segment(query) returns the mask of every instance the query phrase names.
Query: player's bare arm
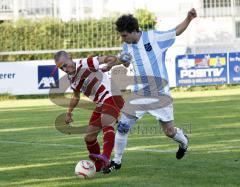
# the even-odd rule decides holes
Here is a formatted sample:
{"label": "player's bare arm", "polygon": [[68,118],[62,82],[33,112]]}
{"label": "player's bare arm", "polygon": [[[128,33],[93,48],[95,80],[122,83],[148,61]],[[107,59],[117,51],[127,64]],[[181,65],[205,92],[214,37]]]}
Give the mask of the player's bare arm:
{"label": "player's bare arm", "polygon": [[193,8],[188,12],[187,16],[183,22],[179,24],[176,28],[176,36],[178,36],[182,34],[186,29],[192,20],[197,17],[197,14],[195,9]]}
{"label": "player's bare arm", "polygon": [[72,117],[72,113],[74,109],[77,105],[80,99],[80,92],[78,92],[74,91],[71,99],[69,105],[69,107],[68,107],[65,119],[65,121],[67,124],[72,122],[73,121]]}
{"label": "player's bare arm", "polygon": [[101,69],[104,71],[109,71],[112,67],[120,65],[125,65],[123,66],[128,67],[130,64],[130,62],[132,58],[130,55],[131,54],[122,53],[121,54],[117,56],[111,55],[104,56],[98,57],[99,64],[105,64],[107,65],[103,68]]}

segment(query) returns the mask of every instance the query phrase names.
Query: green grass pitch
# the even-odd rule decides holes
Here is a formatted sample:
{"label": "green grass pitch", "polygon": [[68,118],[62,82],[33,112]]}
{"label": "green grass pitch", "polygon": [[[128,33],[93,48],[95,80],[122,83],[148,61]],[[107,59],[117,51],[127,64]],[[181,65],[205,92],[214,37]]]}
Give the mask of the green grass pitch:
{"label": "green grass pitch", "polygon": [[[0,104],[0,186],[6,187],[15,186],[29,186],[33,187],[37,186],[46,187],[51,186],[112,187],[119,186],[117,187],[135,186],[139,187],[178,186],[197,186],[201,187],[206,186],[225,186],[240,186],[240,89],[234,89],[232,90],[206,91],[204,92],[177,92],[173,94],[174,98],[175,120],[176,126],[182,127],[188,134],[190,138],[190,145],[188,154],[181,160],[176,160],[175,155],[177,148],[177,144],[170,139],[164,136],[156,121],[153,117],[146,115],[138,122],[129,136],[128,147],[124,155],[123,166],[119,172],[115,172],[108,175],[96,174],[95,178],[87,180],[78,179],[74,174],[74,168],[76,163],[82,159],[88,159],[87,153],[83,139],[83,135],[66,135],[57,131],[54,126],[54,121],[57,115],[65,111],[63,107],[56,106],[47,99],[33,99],[1,101]],[[91,114],[90,110],[78,109],[74,113],[74,118],[78,123],[87,124]],[[103,137],[100,134],[99,139]]]}

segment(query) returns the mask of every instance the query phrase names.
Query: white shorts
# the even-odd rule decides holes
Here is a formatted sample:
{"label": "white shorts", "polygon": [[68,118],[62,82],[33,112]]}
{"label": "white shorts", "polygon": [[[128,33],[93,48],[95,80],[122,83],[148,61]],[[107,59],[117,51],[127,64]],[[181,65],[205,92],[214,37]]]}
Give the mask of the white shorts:
{"label": "white shorts", "polygon": [[122,110],[123,113],[133,116],[137,117],[138,119],[142,118],[145,113],[148,113],[155,117],[158,120],[165,122],[174,121],[173,108],[172,100],[168,100],[168,98],[166,102],[166,99],[162,100],[157,97],[155,99],[154,97],[146,98],[147,97],[142,98],[138,97],[140,98],[133,99],[126,101],[124,106]]}

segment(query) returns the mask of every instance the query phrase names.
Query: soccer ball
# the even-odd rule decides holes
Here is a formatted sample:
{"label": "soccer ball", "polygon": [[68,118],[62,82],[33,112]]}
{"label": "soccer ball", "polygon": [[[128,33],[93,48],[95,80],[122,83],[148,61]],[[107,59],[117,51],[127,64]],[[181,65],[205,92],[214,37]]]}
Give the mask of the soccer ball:
{"label": "soccer ball", "polygon": [[96,169],[94,163],[90,161],[86,160],[82,160],[78,162],[75,168],[75,174],[80,178],[87,179],[85,178],[90,178],[94,177],[95,173],[96,173]]}

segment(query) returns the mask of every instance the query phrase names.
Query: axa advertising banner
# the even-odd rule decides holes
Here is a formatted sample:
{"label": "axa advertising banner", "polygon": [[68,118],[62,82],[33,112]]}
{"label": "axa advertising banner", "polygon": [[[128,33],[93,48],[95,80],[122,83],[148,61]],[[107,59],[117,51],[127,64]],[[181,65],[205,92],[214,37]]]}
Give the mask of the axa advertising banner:
{"label": "axa advertising banner", "polygon": [[[54,62],[51,60],[46,60],[42,61],[38,61],[16,62],[0,62],[0,94],[8,93],[14,95],[19,95],[40,94],[48,94],[50,89],[59,88],[59,79],[64,76],[64,72],[59,71],[56,67]],[[68,91],[71,89],[67,90]]]}
{"label": "axa advertising banner", "polygon": [[176,57],[176,86],[190,86],[205,85],[224,84],[228,82],[227,77],[227,55],[228,54],[225,53],[221,54],[208,54],[186,55],[181,55]]}
{"label": "axa advertising banner", "polygon": [[236,53],[229,53],[229,83],[232,84],[236,84],[240,83],[240,52]]}
{"label": "axa advertising banner", "polygon": [[[21,62],[23,61],[15,62],[0,62],[0,94],[5,94],[7,93],[13,95],[23,95],[46,94],[72,92],[70,87],[70,83],[67,77],[66,73],[58,69],[57,68],[53,60],[41,60],[37,61],[27,61]],[[111,74],[108,72],[106,74],[110,79]],[[74,59],[75,63],[80,59]]]}

